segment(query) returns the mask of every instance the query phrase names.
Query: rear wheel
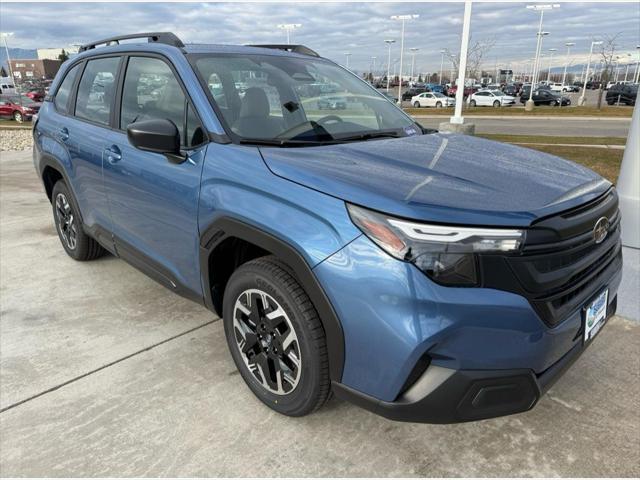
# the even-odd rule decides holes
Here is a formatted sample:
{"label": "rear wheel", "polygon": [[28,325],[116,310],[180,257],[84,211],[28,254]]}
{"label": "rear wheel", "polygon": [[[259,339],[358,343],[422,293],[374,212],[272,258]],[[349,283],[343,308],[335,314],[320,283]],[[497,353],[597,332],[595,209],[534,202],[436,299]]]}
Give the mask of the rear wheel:
{"label": "rear wheel", "polygon": [[470,102],[470,106],[473,107],[477,106],[476,105],[476,101],[475,100],[471,100]]}
{"label": "rear wheel", "polygon": [[442,106],[442,102],[438,101],[436,104],[436,108],[441,108]]}
{"label": "rear wheel", "polygon": [[249,262],[239,267],[232,275],[225,290],[223,305],[223,317],[226,339],[234,361],[244,380],[255,395],[265,404],[279,413],[291,416],[300,416],[308,414],[320,408],[330,396],[330,385],[326,341],[323,328],[317,313],[306,292],[286,267],[274,257],[264,257]]}
{"label": "rear wheel", "polygon": [[21,123],[23,122],[23,116],[21,112],[19,111],[15,111],[13,114],[13,118],[16,122]]}
{"label": "rear wheel", "polygon": [[52,192],[52,201],[54,220],[57,232],[63,247],[68,255],[76,260],[81,261],[93,260],[104,254],[105,250],[99,245],[97,241],[87,235],[83,230],[78,208],[74,198],[63,180],[59,180],[54,186]]}
{"label": "rear wheel", "polygon": [[415,101],[413,105],[416,108],[420,108],[421,106],[419,102],[417,101]]}
{"label": "rear wheel", "polygon": [[493,107],[496,108],[500,107],[501,105],[500,101],[497,100],[493,102]]}

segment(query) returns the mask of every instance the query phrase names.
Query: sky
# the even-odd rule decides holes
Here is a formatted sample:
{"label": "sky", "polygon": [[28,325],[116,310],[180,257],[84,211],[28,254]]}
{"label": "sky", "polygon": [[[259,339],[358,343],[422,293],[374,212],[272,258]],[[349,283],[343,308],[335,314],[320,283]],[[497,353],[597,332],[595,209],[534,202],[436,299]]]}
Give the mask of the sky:
{"label": "sky", "polygon": [[[410,65],[409,48],[418,48],[415,57],[415,72],[432,72],[440,70],[441,49],[459,50],[464,7],[461,3],[171,3],[13,3],[1,2],[0,7],[0,31],[15,33],[8,38],[11,48],[61,47],[127,33],[146,31],[173,31],[186,43],[217,43],[236,44],[259,43],[286,43],[286,33],[276,25],[286,23],[298,23],[303,25],[292,33],[292,43],[301,43],[342,64],[346,63],[345,52],[350,52],[349,65],[353,70],[368,71],[372,66],[372,56],[376,57],[376,70],[381,71],[386,66],[388,51],[383,39],[397,39],[392,48],[392,65],[397,65],[400,51],[400,22],[389,19],[391,15],[418,14],[419,18],[406,23],[405,38],[405,65]],[[543,50],[549,56],[548,48],[556,48],[554,65],[564,66],[565,42],[576,42],[570,61],[575,64],[586,61],[591,40],[617,35],[618,49],[626,61],[637,62],[640,42],[640,1],[629,3],[561,3],[560,8],[544,14],[544,30],[551,33],[544,40]],[[525,8],[526,3],[473,3],[471,41],[494,41],[496,45],[487,53],[485,66],[490,68],[496,65],[517,69],[534,56],[539,14]]]}

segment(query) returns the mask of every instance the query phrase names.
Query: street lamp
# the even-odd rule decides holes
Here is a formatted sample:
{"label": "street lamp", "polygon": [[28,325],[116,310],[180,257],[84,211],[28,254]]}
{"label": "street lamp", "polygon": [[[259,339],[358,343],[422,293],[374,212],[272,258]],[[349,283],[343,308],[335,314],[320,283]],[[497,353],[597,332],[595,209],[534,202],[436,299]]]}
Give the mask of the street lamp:
{"label": "street lamp", "polygon": [[375,74],[376,66],[376,61],[377,57],[376,56],[372,56],[371,58],[372,62],[372,71],[371,69],[372,78],[372,80]]}
{"label": "street lamp", "polygon": [[537,34],[537,39],[536,52],[533,73],[533,77],[531,86],[529,99],[525,105],[525,109],[529,111],[533,109],[534,103],[532,99],[533,91],[537,82],[539,64],[539,60],[542,43],[542,38],[544,35],[548,35],[548,32],[543,32],[542,29],[544,12],[555,8],[559,8],[560,4],[535,4],[533,5],[527,5],[526,8],[531,10],[540,12],[540,17],[539,26]]}
{"label": "street lamp", "polygon": [[416,14],[410,14],[408,15],[394,15],[390,17],[393,20],[400,20],[402,25],[401,30],[401,43],[400,56],[399,75],[398,98],[398,104],[401,105],[402,89],[403,63],[404,41],[405,21],[415,19],[420,16]]}
{"label": "street lamp", "polygon": [[388,54],[387,75],[387,82],[386,91],[389,92],[390,80],[390,72],[391,50],[391,45],[396,42],[395,41],[394,39],[386,39],[383,41],[387,44],[388,48]]}
{"label": "street lamp", "polygon": [[348,70],[349,67],[349,61],[351,55],[353,55],[349,52],[345,52],[344,54],[346,58],[346,65],[345,65]]}
{"label": "street lamp", "polygon": [[301,24],[280,24],[276,26],[278,28],[286,31],[287,39],[287,44],[290,44],[290,34],[294,29],[299,28],[303,25]]}
{"label": "street lamp", "polygon": [[412,82],[413,80],[415,63],[415,55],[419,48],[413,47],[410,49],[412,55],[411,74],[410,76],[411,80]]}
{"label": "street lamp", "polygon": [[570,51],[571,47],[575,45],[575,42],[566,42],[565,45],[567,48],[567,52],[565,62],[564,70],[562,80],[562,87],[566,86],[565,85],[567,70],[569,62]]}
{"label": "street lamp", "polygon": [[547,50],[550,52],[549,68],[548,69],[547,81],[550,82],[551,80],[551,71],[552,67],[553,57],[554,53],[558,50],[555,48],[551,48]]}
{"label": "street lamp", "polygon": [[8,47],[7,42],[7,38],[14,35],[14,33],[12,32],[2,32],[0,35],[3,39],[6,53],[8,67],[9,69],[9,74],[12,82],[15,82],[15,78],[14,78],[11,66],[11,61]]}
{"label": "street lamp", "polygon": [[444,56],[446,52],[445,48],[440,51],[441,55],[441,64],[440,69],[439,84],[441,85],[443,84],[442,80],[443,72],[443,68]]}
{"label": "street lamp", "polygon": [[580,106],[584,105],[586,101],[585,98],[585,94],[587,83],[589,76],[589,72],[591,60],[593,52],[593,47],[596,45],[600,45],[604,43],[601,41],[592,41],[586,69],[584,83],[582,93],[578,103]]}

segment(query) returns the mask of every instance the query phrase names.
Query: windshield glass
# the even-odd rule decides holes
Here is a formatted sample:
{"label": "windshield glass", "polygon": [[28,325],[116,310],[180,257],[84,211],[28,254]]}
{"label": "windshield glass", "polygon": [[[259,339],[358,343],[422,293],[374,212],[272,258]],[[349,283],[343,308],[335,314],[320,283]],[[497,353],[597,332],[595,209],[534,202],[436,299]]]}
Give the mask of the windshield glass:
{"label": "windshield glass", "polygon": [[350,137],[365,136],[369,138],[413,135],[422,133],[421,129],[406,115],[385,97],[351,73],[328,61],[312,57],[306,58],[275,55],[233,55],[199,54],[193,56],[195,66],[229,129],[241,140],[306,141],[321,143],[354,140]]}

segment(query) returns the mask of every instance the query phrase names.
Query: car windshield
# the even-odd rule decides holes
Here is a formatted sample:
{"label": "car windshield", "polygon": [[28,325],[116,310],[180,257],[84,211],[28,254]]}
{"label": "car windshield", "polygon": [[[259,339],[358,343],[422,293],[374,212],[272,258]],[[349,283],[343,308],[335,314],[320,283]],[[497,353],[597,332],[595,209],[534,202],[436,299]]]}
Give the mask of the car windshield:
{"label": "car windshield", "polygon": [[421,134],[422,130],[415,122],[385,97],[355,75],[327,60],[312,57],[306,58],[282,55],[212,54],[193,54],[191,60],[202,81],[208,88],[215,106],[223,118],[228,130],[239,142],[246,143],[285,145],[319,144]]}

